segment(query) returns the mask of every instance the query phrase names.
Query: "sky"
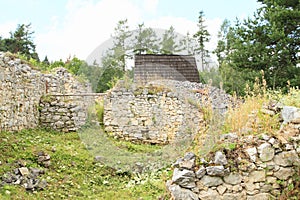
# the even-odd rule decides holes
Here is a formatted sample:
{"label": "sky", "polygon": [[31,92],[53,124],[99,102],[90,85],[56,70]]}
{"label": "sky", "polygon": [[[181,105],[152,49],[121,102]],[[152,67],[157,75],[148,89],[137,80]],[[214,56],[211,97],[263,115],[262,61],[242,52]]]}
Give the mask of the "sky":
{"label": "sky", "polygon": [[199,13],[202,10],[205,16],[205,23],[210,34],[212,35],[211,40],[207,45],[207,49],[212,50],[216,47],[217,41],[217,34],[224,19],[229,19],[233,24],[236,18],[242,19],[247,17],[251,17],[256,10],[260,5],[254,0],[147,0],[47,0],[0,0],[0,36],[3,38],[9,37],[9,32],[16,30],[18,24],[32,24],[33,40],[36,45],[36,49],[42,61],[47,54],[48,59],[52,61],[61,59],[65,60],[69,57],[75,56],[84,60],[98,47],[110,38],[117,23],[120,20],[128,19],[129,26],[131,30],[135,30],[138,24],[143,23],[148,27],[154,28],[167,29],[172,25],[178,33],[184,35],[188,32],[192,34],[196,32]]}

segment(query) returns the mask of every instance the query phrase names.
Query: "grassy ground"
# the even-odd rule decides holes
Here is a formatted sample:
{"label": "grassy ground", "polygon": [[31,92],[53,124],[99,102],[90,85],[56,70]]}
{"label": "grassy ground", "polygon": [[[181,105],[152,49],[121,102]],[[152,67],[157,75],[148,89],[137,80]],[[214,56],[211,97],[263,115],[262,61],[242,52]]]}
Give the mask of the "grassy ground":
{"label": "grassy ground", "polygon": [[[149,199],[168,198],[165,186],[165,181],[170,178],[170,173],[167,169],[156,173],[135,174],[122,172],[95,161],[93,151],[88,150],[82,140],[82,135],[75,133],[69,133],[65,134],[51,131],[39,130],[26,130],[15,133],[0,132],[0,159],[1,163],[0,168],[0,176],[18,167],[18,162],[26,163],[26,167],[31,167],[44,168],[37,163],[37,153],[41,151],[48,153],[51,157],[51,166],[46,171],[42,178],[47,180],[48,184],[46,190],[33,192],[26,191],[23,187],[15,185],[6,185],[0,188],[0,199]],[[129,151],[143,151],[142,148],[138,146],[130,146]],[[117,144],[117,146],[126,147],[126,144]],[[152,147],[145,147],[146,150],[152,151]]]}

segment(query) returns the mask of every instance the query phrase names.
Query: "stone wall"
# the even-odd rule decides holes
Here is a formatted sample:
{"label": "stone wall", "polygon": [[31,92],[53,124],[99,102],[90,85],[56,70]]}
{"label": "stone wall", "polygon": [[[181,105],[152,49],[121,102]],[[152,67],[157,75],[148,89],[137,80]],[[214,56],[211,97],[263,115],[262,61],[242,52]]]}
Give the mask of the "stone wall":
{"label": "stone wall", "polygon": [[90,104],[85,104],[91,101],[91,97],[77,96],[77,99],[74,99],[74,97],[64,96],[42,96],[40,103],[40,126],[46,128],[57,130],[64,132],[76,131],[80,128],[86,123],[88,114],[87,109]]}
{"label": "stone wall", "polygon": [[177,95],[169,89],[158,86],[153,86],[149,86],[133,89],[127,89],[124,87],[117,87],[108,93],[104,101],[104,119],[105,131],[107,132],[116,138],[120,138],[126,140],[150,143],[164,144],[190,136],[197,132],[200,128],[204,126],[203,114],[197,105],[193,105],[186,100]]}
{"label": "stone wall", "polygon": [[141,87],[136,84],[131,85],[122,81],[111,91],[107,95],[104,102],[104,123],[106,132],[117,138],[134,141],[163,144],[174,142],[193,135],[205,127],[204,115],[214,110],[214,114],[223,114],[228,107],[232,106],[232,98],[222,90],[201,83],[197,83],[186,81],[184,82],[172,80],[162,80],[151,82]]}
{"label": "stone wall", "polygon": [[[17,131],[26,128],[34,128],[38,126],[40,122],[40,110],[46,111],[43,106],[47,107],[49,104],[40,104],[41,97],[50,95],[51,94],[86,93],[91,91],[89,84],[78,81],[68,73],[66,69],[62,68],[56,69],[50,73],[46,74],[32,68],[25,62],[17,58],[10,54],[0,52],[0,131]],[[67,101],[72,102],[81,108],[86,109],[87,104],[81,102],[89,102],[82,97],[69,97]],[[55,98],[53,105],[57,105],[59,99]],[[61,105],[67,100],[65,98],[60,98],[63,100],[60,104]],[[42,125],[46,125],[43,122],[43,116],[41,120]],[[57,128],[55,126],[49,128]],[[80,116],[83,114],[77,114]]]}
{"label": "stone wall", "polygon": [[296,185],[299,179],[300,161],[299,157],[300,151],[300,109],[295,108],[293,113],[287,116],[298,117],[291,120],[283,126],[278,135],[271,136],[265,135],[254,136],[252,135],[240,137],[232,133],[223,135],[218,143],[227,148],[220,148],[220,150],[213,153],[204,158],[198,157],[192,153],[188,153],[182,158],[178,159],[174,165],[173,179],[167,182],[167,186],[174,200],[184,199],[187,200],[196,200],[201,199],[210,200],[227,200],[231,199],[248,200],[261,200],[278,199],[280,194],[286,189]]}
{"label": "stone wall", "polygon": [[38,109],[40,98],[45,92],[45,85],[43,82],[43,77],[41,73],[37,71],[30,68],[27,64],[22,62],[20,59],[16,59],[12,57],[6,56],[6,54],[0,52],[0,131],[16,131],[20,130],[24,128],[32,128],[37,126],[39,122],[39,114]]}
{"label": "stone wall", "polygon": [[[56,69],[54,74],[47,75],[46,81],[46,85],[47,93],[41,97],[39,107],[40,112],[39,123],[41,127],[52,129],[65,132],[76,131],[80,128],[86,123],[87,119],[88,107],[92,104],[94,99],[93,96],[85,95],[84,94],[90,94],[92,91],[90,85],[84,82],[80,82],[69,73],[63,68]],[[80,94],[84,93],[83,95]]]}

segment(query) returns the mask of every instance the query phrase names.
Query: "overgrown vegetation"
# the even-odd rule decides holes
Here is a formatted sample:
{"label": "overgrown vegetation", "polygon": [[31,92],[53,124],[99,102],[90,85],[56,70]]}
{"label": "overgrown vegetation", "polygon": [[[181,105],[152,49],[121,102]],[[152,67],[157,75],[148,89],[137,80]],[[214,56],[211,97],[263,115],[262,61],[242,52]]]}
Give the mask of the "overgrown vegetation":
{"label": "overgrown vegetation", "polygon": [[280,118],[280,113],[268,113],[268,107],[277,107],[280,111],[281,105],[300,107],[300,89],[297,87],[291,87],[288,83],[287,87],[289,92],[278,90],[269,89],[266,82],[263,71],[261,71],[260,79],[256,78],[255,82],[252,86],[246,85],[244,92],[245,96],[241,97],[234,94],[232,98],[232,106],[228,108],[225,116],[220,115],[208,109],[203,109],[205,116],[205,120],[207,123],[206,129],[204,130],[196,136],[192,149],[197,153],[204,156],[212,151],[216,151],[216,149],[233,148],[234,144],[220,144],[217,142],[222,134],[229,133],[234,133],[239,136],[250,135],[259,135],[263,134],[270,135],[276,135],[280,128],[281,123]]}
{"label": "overgrown vegetation", "polygon": [[41,151],[47,152],[51,157],[51,166],[45,170],[45,174],[41,178],[47,179],[48,185],[44,191],[28,192],[22,187],[14,185],[6,185],[0,188],[0,198],[3,199],[95,199],[136,199],[140,198],[147,199],[156,199],[160,197],[167,197],[167,195],[164,183],[169,177],[168,171],[159,171],[154,174],[150,173],[142,175],[118,171],[101,163],[94,160],[94,155],[89,151],[85,147],[77,133],[71,133],[65,134],[57,132],[42,130],[26,130],[15,133],[1,132],[0,137],[0,162],[1,160],[0,171],[1,175],[19,167],[18,162],[22,161],[28,167],[44,168],[37,162],[37,153]]}
{"label": "overgrown vegetation", "polygon": [[[268,89],[263,75],[261,80],[257,79],[255,83],[251,89],[248,85],[245,90],[246,96],[242,99],[243,103],[238,104],[237,108],[229,108],[223,129],[224,132],[233,132],[244,135],[247,134],[267,134],[271,135],[276,133],[280,129],[279,114],[270,115],[263,112],[264,107],[266,108],[269,106],[277,106],[273,104],[276,104],[289,106],[293,106],[300,107],[300,92],[299,88],[295,87],[288,87],[289,89],[288,93],[285,93],[280,90],[272,90]],[[236,97],[236,101],[242,101],[238,100]]]}

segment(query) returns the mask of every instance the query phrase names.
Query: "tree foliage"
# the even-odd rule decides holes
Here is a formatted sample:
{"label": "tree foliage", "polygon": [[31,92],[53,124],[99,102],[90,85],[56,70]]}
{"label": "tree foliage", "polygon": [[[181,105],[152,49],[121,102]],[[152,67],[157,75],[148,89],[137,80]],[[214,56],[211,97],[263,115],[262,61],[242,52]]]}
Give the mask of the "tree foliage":
{"label": "tree foliage", "polygon": [[213,53],[215,53],[218,59],[218,61],[221,65],[223,63],[224,59],[228,56],[230,48],[230,33],[230,21],[226,19],[222,22],[220,29],[220,30],[218,33],[218,41],[217,46]]}
{"label": "tree foliage", "polygon": [[[248,18],[242,22],[237,21],[235,25],[229,28],[224,29],[227,25],[223,27],[223,35],[216,51],[219,55],[220,67],[221,72],[224,76],[225,85],[235,85],[226,89],[233,90],[237,90],[241,92],[246,83],[253,83],[262,70],[267,84],[273,88],[285,88],[288,80],[292,86],[299,86],[300,80],[300,68],[296,66],[299,62],[300,34],[300,2],[297,0],[286,1],[282,0],[258,0],[262,3],[262,7],[257,10],[252,18]],[[241,82],[237,89],[235,84],[238,78]],[[224,57],[221,55],[225,52]],[[229,75],[232,78],[228,79]]]}
{"label": "tree foliage", "polygon": [[155,32],[152,28],[146,28],[143,22],[142,24],[138,24],[138,26],[137,31],[133,32],[135,33],[134,37],[132,41],[133,44],[132,49],[134,54],[144,54],[144,53],[148,54],[152,54],[157,53],[159,48],[158,44],[158,40],[157,36]]}
{"label": "tree foliage", "polygon": [[197,27],[198,25],[198,30],[193,36],[197,41],[199,46],[196,50],[196,53],[200,53],[201,57],[201,60],[202,68],[205,69],[205,65],[208,63],[205,63],[206,59],[204,58],[208,57],[208,50],[205,49],[205,46],[208,41],[209,43],[210,37],[210,35],[205,24],[205,16],[203,11],[200,11],[199,13],[198,22]]}
{"label": "tree foliage", "polygon": [[128,51],[131,48],[129,43],[128,41],[132,34],[132,33],[133,32],[129,31],[128,20],[126,19],[124,20],[122,20],[118,21],[117,25],[114,30],[114,32],[112,36],[113,40],[113,47],[108,51],[107,56],[111,57],[112,56],[113,56],[115,61],[123,70],[125,73],[125,68],[126,64],[125,62],[127,57],[129,56]]}
{"label": "tree foliage", "polygon": [[182,38],[184,39],[180,40],[180,47],[183,48],[181,49],[187,53],[185,54],[191,55],[195,55],[195,52],[198,47],[197,48],[197,44],[195,40],[188,31],[187,34]]}
{"label": "tree foliage", "polygon": [[34,59],[39,60],[39,58],[35,48],[36,48],[36,46],[33,41],[33,37],[32,39],[34,33],[31,29],[31,24],[20,24],[22,25],[18,25],[17,29],[13,32],[10,32],[10,38],[6,38],[2,39],[0,37],[0,51],[8,51],[12,53],[18,53],[23,55],[27,57],[27,59],[33,58]]}
{"label": "tree foliage", "polygon": [[175,32],[175,30],[173,26],[172,26],[167,30],[165,31],[162,37],[162,39],[160,43],[160,53],[163,54],[173,54],[177,52],[181,51],[180,47],[177,40],[177,36]]}

